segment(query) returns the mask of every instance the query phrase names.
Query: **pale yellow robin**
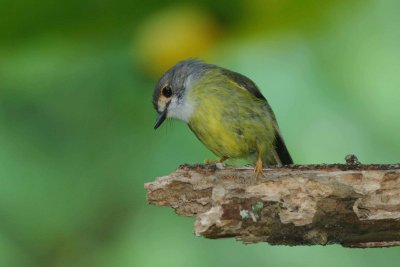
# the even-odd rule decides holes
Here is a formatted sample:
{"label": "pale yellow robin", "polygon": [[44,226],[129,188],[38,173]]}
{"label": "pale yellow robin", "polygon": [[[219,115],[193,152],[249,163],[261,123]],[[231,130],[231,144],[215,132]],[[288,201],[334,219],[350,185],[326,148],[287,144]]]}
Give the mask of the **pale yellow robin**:
{"label": "pale yellow robin", "polygon": [[293,162],[284,142],[274,114],[270,106],[255,84],[248,78],[238,73],[194,59],[189,59],[178,63],[167,71],[158,81],[153,94],[153,104],[159,114],[154,127],[158,128],[166,118],[175,118],[186,122],[197,137],[204,145],[220,158],[217,162],[222,162],[228,159],[245,158],[255,165],[255,171],[258,175],[263,174],[263,165],[283,165],[292,164]]}

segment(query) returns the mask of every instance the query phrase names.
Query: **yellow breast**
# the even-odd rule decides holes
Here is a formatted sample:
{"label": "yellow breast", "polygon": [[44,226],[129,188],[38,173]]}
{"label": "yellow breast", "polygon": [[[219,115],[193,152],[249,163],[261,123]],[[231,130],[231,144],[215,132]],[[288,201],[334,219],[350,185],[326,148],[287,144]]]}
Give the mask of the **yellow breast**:
{"label": "yellow breast", "polygon": [[196,105],[188,124],[199,140],[205,144],[215,155],[231,158],[246,158],[250,157],[257,152],[267,154],[271,149],[274,139],[274,131],[271,117],[266,106],[266,102],[260,100],[247,91],[228,79],[224,76],[218,73],[206,73],[193,87],[189,93],[188,98]]}

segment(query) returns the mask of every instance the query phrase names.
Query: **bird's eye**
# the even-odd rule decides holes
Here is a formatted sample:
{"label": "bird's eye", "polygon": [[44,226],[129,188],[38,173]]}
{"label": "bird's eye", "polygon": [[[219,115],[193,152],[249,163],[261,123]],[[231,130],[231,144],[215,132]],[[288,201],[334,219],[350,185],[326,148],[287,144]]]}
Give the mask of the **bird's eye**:
{"label": "bird's eye", "polygon": [[168,98],[172,96],[172,91],[171,87],[167,86],[163,88],[162,91],[163,96],[167,97]]}

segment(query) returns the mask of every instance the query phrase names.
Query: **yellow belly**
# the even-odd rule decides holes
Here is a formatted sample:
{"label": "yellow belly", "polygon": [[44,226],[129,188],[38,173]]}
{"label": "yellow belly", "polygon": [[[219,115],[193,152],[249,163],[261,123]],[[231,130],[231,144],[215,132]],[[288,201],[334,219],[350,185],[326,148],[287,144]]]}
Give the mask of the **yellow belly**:
{"label": "yellow belly", "polygon": [[273,163],[270,153],[274,140],[275,133],[271,117],[266,106],[266,102],[260,100],[241,88],[236,88],[234,84],[229,84],[221,87],[220,83],[211,83],[203,87],[194,87],[190,93],[189,98],[197,104],[189,121],[189,126],[202,143],[215,154],[221,157],[234,158],[249,158],[253,161],[260,154],[264,162],[269,163]]}

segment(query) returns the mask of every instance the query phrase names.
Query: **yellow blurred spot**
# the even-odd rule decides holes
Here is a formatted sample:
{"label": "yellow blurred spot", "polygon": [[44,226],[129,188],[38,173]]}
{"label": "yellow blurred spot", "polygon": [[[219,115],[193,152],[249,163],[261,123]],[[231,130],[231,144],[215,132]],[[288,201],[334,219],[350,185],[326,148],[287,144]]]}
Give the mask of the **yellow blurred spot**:
{"label": "yellow blurred spot", "polygon": [[159,76],[178,61],[184,59],[191,57],[203,57],[217,41],[218,29],[216,22],[210,14],[198,8],[192,7],[186,7],[180,8],[169,9],[148,18],[143,24],[137,34],[133,52],[134,52],[142,68],[151,75],[155,76]]}

